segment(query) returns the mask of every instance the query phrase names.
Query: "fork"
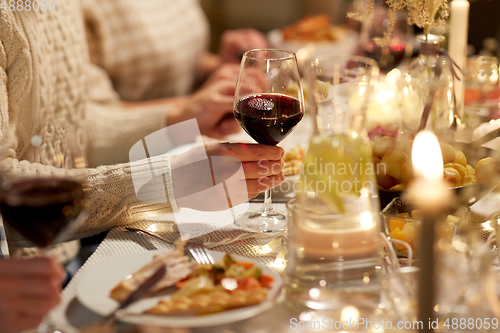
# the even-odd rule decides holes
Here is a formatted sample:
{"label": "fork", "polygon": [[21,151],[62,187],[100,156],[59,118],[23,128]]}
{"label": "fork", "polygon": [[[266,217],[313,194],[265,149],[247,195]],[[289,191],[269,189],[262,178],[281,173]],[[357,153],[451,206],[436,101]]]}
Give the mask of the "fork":
{"label": "fork", "polygon": [[208,251],[206,247],[202,244],[191,242],[186,243],[185,252],[186,253],[190,256],[199,264],[214,264],[214,260],[212,256]]}

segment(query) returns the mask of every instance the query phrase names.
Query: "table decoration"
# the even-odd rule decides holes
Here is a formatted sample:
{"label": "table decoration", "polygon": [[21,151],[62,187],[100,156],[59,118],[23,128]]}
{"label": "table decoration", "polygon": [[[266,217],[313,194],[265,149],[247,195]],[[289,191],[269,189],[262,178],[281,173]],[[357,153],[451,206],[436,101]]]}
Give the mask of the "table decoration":
{"label": "table decoration", "polygon": [[[389,42],[394,30],[397,10],[407,9],[408,15],[408,24],[414,24],[423,29],[423,35],[417,36],[417,40],[420,44],[420,56],[413,60],[408,67],[405,77],[408,83],[418,93],[422,103],[425,107],[419,131],[427,126],[432,127],[433,131],[441,137],[445,136],[454,139],[457,124],[461,123],[455,109],[456,105],[453,82],[458,78],[456,71],[460,70],[450,57],[446,51],[440,48],[439,44],[444,41],[444,37],[430,34],[431,28],[442,26],[449,15],[448,10],[448,0],[427,1],[423,0],[386,0],[385,2],[390,9],[389,26],[383,37],[374,38],[374,42],[381,46],[385,45]],[[348,13],[348,17],[362,21],[366,21],[374,9],[374,0],[368,0],[367,12],[362,15],[358,13]],[[417,133],[408,133],[412,136]]]}
{"label": "table decoration", "polygon": [[[448,47],[448,51],[452,59],[457,63],[458,67],[464,69],[466,65],[468,34],[469,9],[470,5],[467,0],[453,0],[450,5],[450,23]],[[464,84],[460,81],[455,81],[455,91],[457,103],[457,111],[460,116],[464,116]]]}
{"label": "table decoration", "polygon": [[[437,0],[433,1],[423,0],[385,0],[385,4],[390,8],[390,15],[388,27],[383,36],[375,38],[374,41],[380,45],[384,45],[388,43],[393,33],[396,21],[398,10],[407,10],[408,14],[408,25],[415,25],[422,29],[425,36],[429,36],[431,28],[443,26],[445,21],[449,17],[448,9],[449,7],[448,0]],[[347,15],[349,18],[363,22],[369,19],[375,6],[375,0],[367,0],[366,11],[365,13],[361,14],[357,12],[349,12]]]}
{"label": "table decoration", "polygon": [[411,201],[421,210],[423,219],[421,227],[420,240],[420,274],[419,291],[418,320],[423,323],[423,328],[420,332],[429,332],[433,331],[428,324],[434,321],[435,289],[435,269],[434,265],[435,259],[434,249],[435,243],[435,225],[441,218],[443,213],[443,209],[447,206],[451,199],[449,192],[444,191],[445,187],[442,177],[443,171],[441,150],[437,138],[433,133],[426,131],[421,131],[416,137],[413,145],[412,156],[412,161],[416,179],[410,186],[407,197]]}

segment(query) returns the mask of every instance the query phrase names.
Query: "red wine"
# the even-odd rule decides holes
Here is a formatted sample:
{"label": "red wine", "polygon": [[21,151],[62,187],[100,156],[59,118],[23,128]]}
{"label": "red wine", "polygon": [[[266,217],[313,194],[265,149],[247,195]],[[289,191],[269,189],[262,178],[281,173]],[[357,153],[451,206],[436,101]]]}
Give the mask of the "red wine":
{"label": "red wine", "polygon": [[0,211],[4,222],[8,224],[23,236],[37,246],[42,248],[51,245],[55,238],[62,230],[66,226],[78,217],[82,210],[83,189],[80,183],[67,180],[45,178],[14,183],[11,187],[0,194]]}
{"label": "red wine", "polygon": [[373,41],[370,41],[364,46],[363,51],[367,57],[371,58],[377,61],[379,65],[381,71],[387,72],[393,69],[399,65],[403,59],[405,55],[405,43],[389,43],[388,47],[382,47],[378,45]]}
{"label": "red wine", "polygon": [[270,145],[275,145],[282,141],[294,128],[300,121],[303,116],[299,100],[288,96],[277,94],[257,94],[243,98],[236,103],[234,110],[234,115],[244,130],[255,140],[259,143]]}

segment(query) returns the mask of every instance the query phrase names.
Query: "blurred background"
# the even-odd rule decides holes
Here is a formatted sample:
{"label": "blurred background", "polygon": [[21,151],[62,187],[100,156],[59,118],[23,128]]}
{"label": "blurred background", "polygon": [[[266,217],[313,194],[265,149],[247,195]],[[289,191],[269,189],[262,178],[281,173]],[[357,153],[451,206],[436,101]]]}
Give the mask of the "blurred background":
{"label": "blurred background", "polygon": [[[292,24],[308,14],[328,14],[335,25],[348,25],[355,29],[359,28],[359,24],[347,19],[345,14],[353,7],[362,7],[366,0],[239,0],[200,0],[211,24],[212,30],[211,51],[217,50],[220,34],[226,29],[253,27],[265,33],[277,28],[281,28]],[[469,55],[489,53],[498,57],[500,33],[500,0],[470,0],[469,39],[470,48]]]}

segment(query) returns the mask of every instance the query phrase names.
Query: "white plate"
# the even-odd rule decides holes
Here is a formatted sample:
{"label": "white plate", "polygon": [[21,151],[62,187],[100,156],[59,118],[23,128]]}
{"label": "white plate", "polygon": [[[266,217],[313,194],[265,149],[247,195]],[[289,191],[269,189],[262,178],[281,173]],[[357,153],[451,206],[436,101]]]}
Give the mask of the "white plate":
{"label": "white plate", "polygon": [[[126,313],[120,320],[128,323],[167,327],[205,327],[225,324],[249,318],[269,309],[273,306],[281,290],[282,280],[278,274],[252,259],[234,255],[235,260],[251,262],[262,269],[262,273],[273,276],[275,281],[268,294],[267,300],[260,304],[203,316],[165,316],[147,315],[141,314],[146,310],[154,307],[163,296],[145,298],[128,307]],[[138,270],[151,261],[154,255],[163,251],[158,250],[117,257],[109,260],[93,267],[84,273],[77,286],[77,296],[81,303],[94,312],[104,316],[110,313],[118,306],[118,302],[108,296],[111,290],[128,275]],[[221,252],[210,251],[215,260],[222,258],[225,253]]]}
{"label": "white plate", "polygon": [[337,54],[341,55],[343,54],[348,55],[353,53],[358,44],[358,34],[352,30],[346,29],[346,36],[336,41],[330,41],[308,42],[284,40],[281,29],[277,29],[270,31],[267,35],[268,43],[273,47],[296,52],[301,48],[309,44],[313,45],[315,48],[315,54],[319,55],[322,54]]}

